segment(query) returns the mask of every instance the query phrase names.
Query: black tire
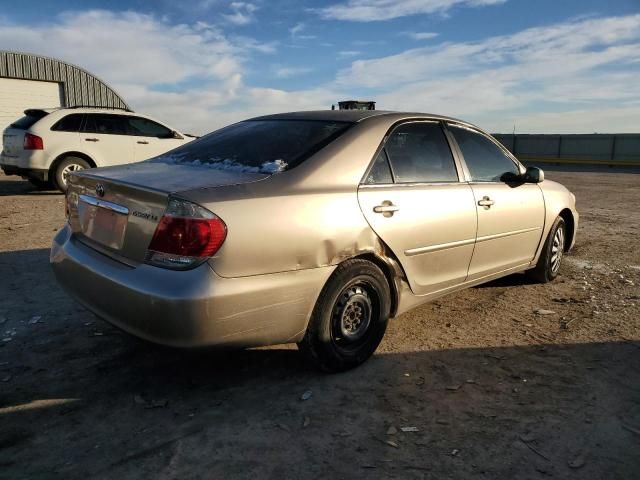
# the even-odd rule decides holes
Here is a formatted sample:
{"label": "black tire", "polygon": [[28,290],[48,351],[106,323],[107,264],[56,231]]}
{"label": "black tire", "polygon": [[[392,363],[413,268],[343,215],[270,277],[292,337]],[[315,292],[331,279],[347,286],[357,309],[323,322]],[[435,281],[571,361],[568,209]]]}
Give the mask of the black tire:
{"label": "black tire", "polygon": [[[529,277],[541,283],[546,283],[555,279],[558,275],[565,248],[565,243],[567,238],[566,225],[562,217],[557,217],[550,230],[535,268],[527,271]],[[557,236],[559,230],[561,239],[558,246]],[[559,256],[556,263],[555,258],[556,250]]]}
{"label": "black tire", "polygon": [[321,292],[315,306],[305,335],[298,346],[303,355],[315,366],[324,372],[340,372],[356,367],[365,361],[375,352],[385,333],[390,313],[391,303],[391,294],[389,285],[383,272],[373,263],[360,259],[352,259],[341,263],[336,269]]}
{"label": "black tire", "polygon": [[47,181],[35,178],[28,178],[27,180],[38,190],[46,191],[47,190],[51,190],[55,188],[52,182],[51,181]]}
{"label": "black tire", "polygon": [[64,193],[67,189],[67,185],[64,176],[65,172],[69,167],[76,166],[74,170],[78,170],[91,168],[91,165],[83,158],[72,156],[68,156],[63,159],[57,164],[53,173],[53,180],[56,188]]}

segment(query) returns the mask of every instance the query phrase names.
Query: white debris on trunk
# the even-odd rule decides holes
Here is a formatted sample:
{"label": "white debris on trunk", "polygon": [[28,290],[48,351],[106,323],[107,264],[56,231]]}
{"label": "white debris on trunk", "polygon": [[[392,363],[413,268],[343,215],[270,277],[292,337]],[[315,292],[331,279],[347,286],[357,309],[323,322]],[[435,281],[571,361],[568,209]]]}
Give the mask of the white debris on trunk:
{"label": "white debris on trunk", "polygon": [[170,155],[154,158],[154,161],[171,164],[182,165],[199,166],[212,169],[242,173],[265,173],[272,174],[284,171],[288,165],[284,160],[280,159],[264,162],[259,167],[246,165],[238,162],[232,159],[222,159],[214,158],[204,161],[199,159],[189,160],[184,159],[183,156]]}

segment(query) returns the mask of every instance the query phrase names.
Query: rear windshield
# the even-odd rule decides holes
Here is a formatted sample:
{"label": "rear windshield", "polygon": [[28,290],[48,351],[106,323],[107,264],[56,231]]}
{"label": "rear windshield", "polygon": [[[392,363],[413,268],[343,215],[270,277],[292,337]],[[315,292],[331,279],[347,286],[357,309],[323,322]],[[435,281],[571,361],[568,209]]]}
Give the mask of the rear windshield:
{"label": "rear windshield", "polygon": [[182,164],[204,165],[213,168],[246,172],[274,173],[293,168],[344,133],[353,123],[346,122],[304,120],[251,120],[238,123],[218,130],[174,150],[169,154],[152,160]]}
{"label": "rear windshield", "polygon": [[25,116],[12,123],[10,126],[12,128],[21,129],[25,130],[29,128],[42,118],[49,114],[43,111],[29,111]]}

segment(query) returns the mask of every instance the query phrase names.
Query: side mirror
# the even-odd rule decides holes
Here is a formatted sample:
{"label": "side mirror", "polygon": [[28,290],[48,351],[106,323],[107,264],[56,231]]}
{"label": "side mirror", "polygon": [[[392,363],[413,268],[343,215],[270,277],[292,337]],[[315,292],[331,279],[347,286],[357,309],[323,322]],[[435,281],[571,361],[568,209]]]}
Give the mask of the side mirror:
{"label": "side mirror", "polygon": [[527,183],[540,183],[544,181],[544,174],[543,170],[537,167],[527,167],[526,171],[524,176]]}

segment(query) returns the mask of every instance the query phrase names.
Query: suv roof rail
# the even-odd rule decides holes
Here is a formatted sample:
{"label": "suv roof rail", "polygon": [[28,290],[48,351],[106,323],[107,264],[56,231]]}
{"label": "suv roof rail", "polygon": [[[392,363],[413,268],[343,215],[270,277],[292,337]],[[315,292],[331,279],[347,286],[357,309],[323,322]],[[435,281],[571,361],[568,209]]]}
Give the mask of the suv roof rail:
{"label": "suv roof rail", "polygon": [[117,107],[113,106],[113,107],[102,106],[88,105],[75,105],[71,106],[61,107],[61,109],[73,109],[80,108],[99,109],[116,110],[120,110],[128,112],[134,112],[133,110],[129,108]]}

